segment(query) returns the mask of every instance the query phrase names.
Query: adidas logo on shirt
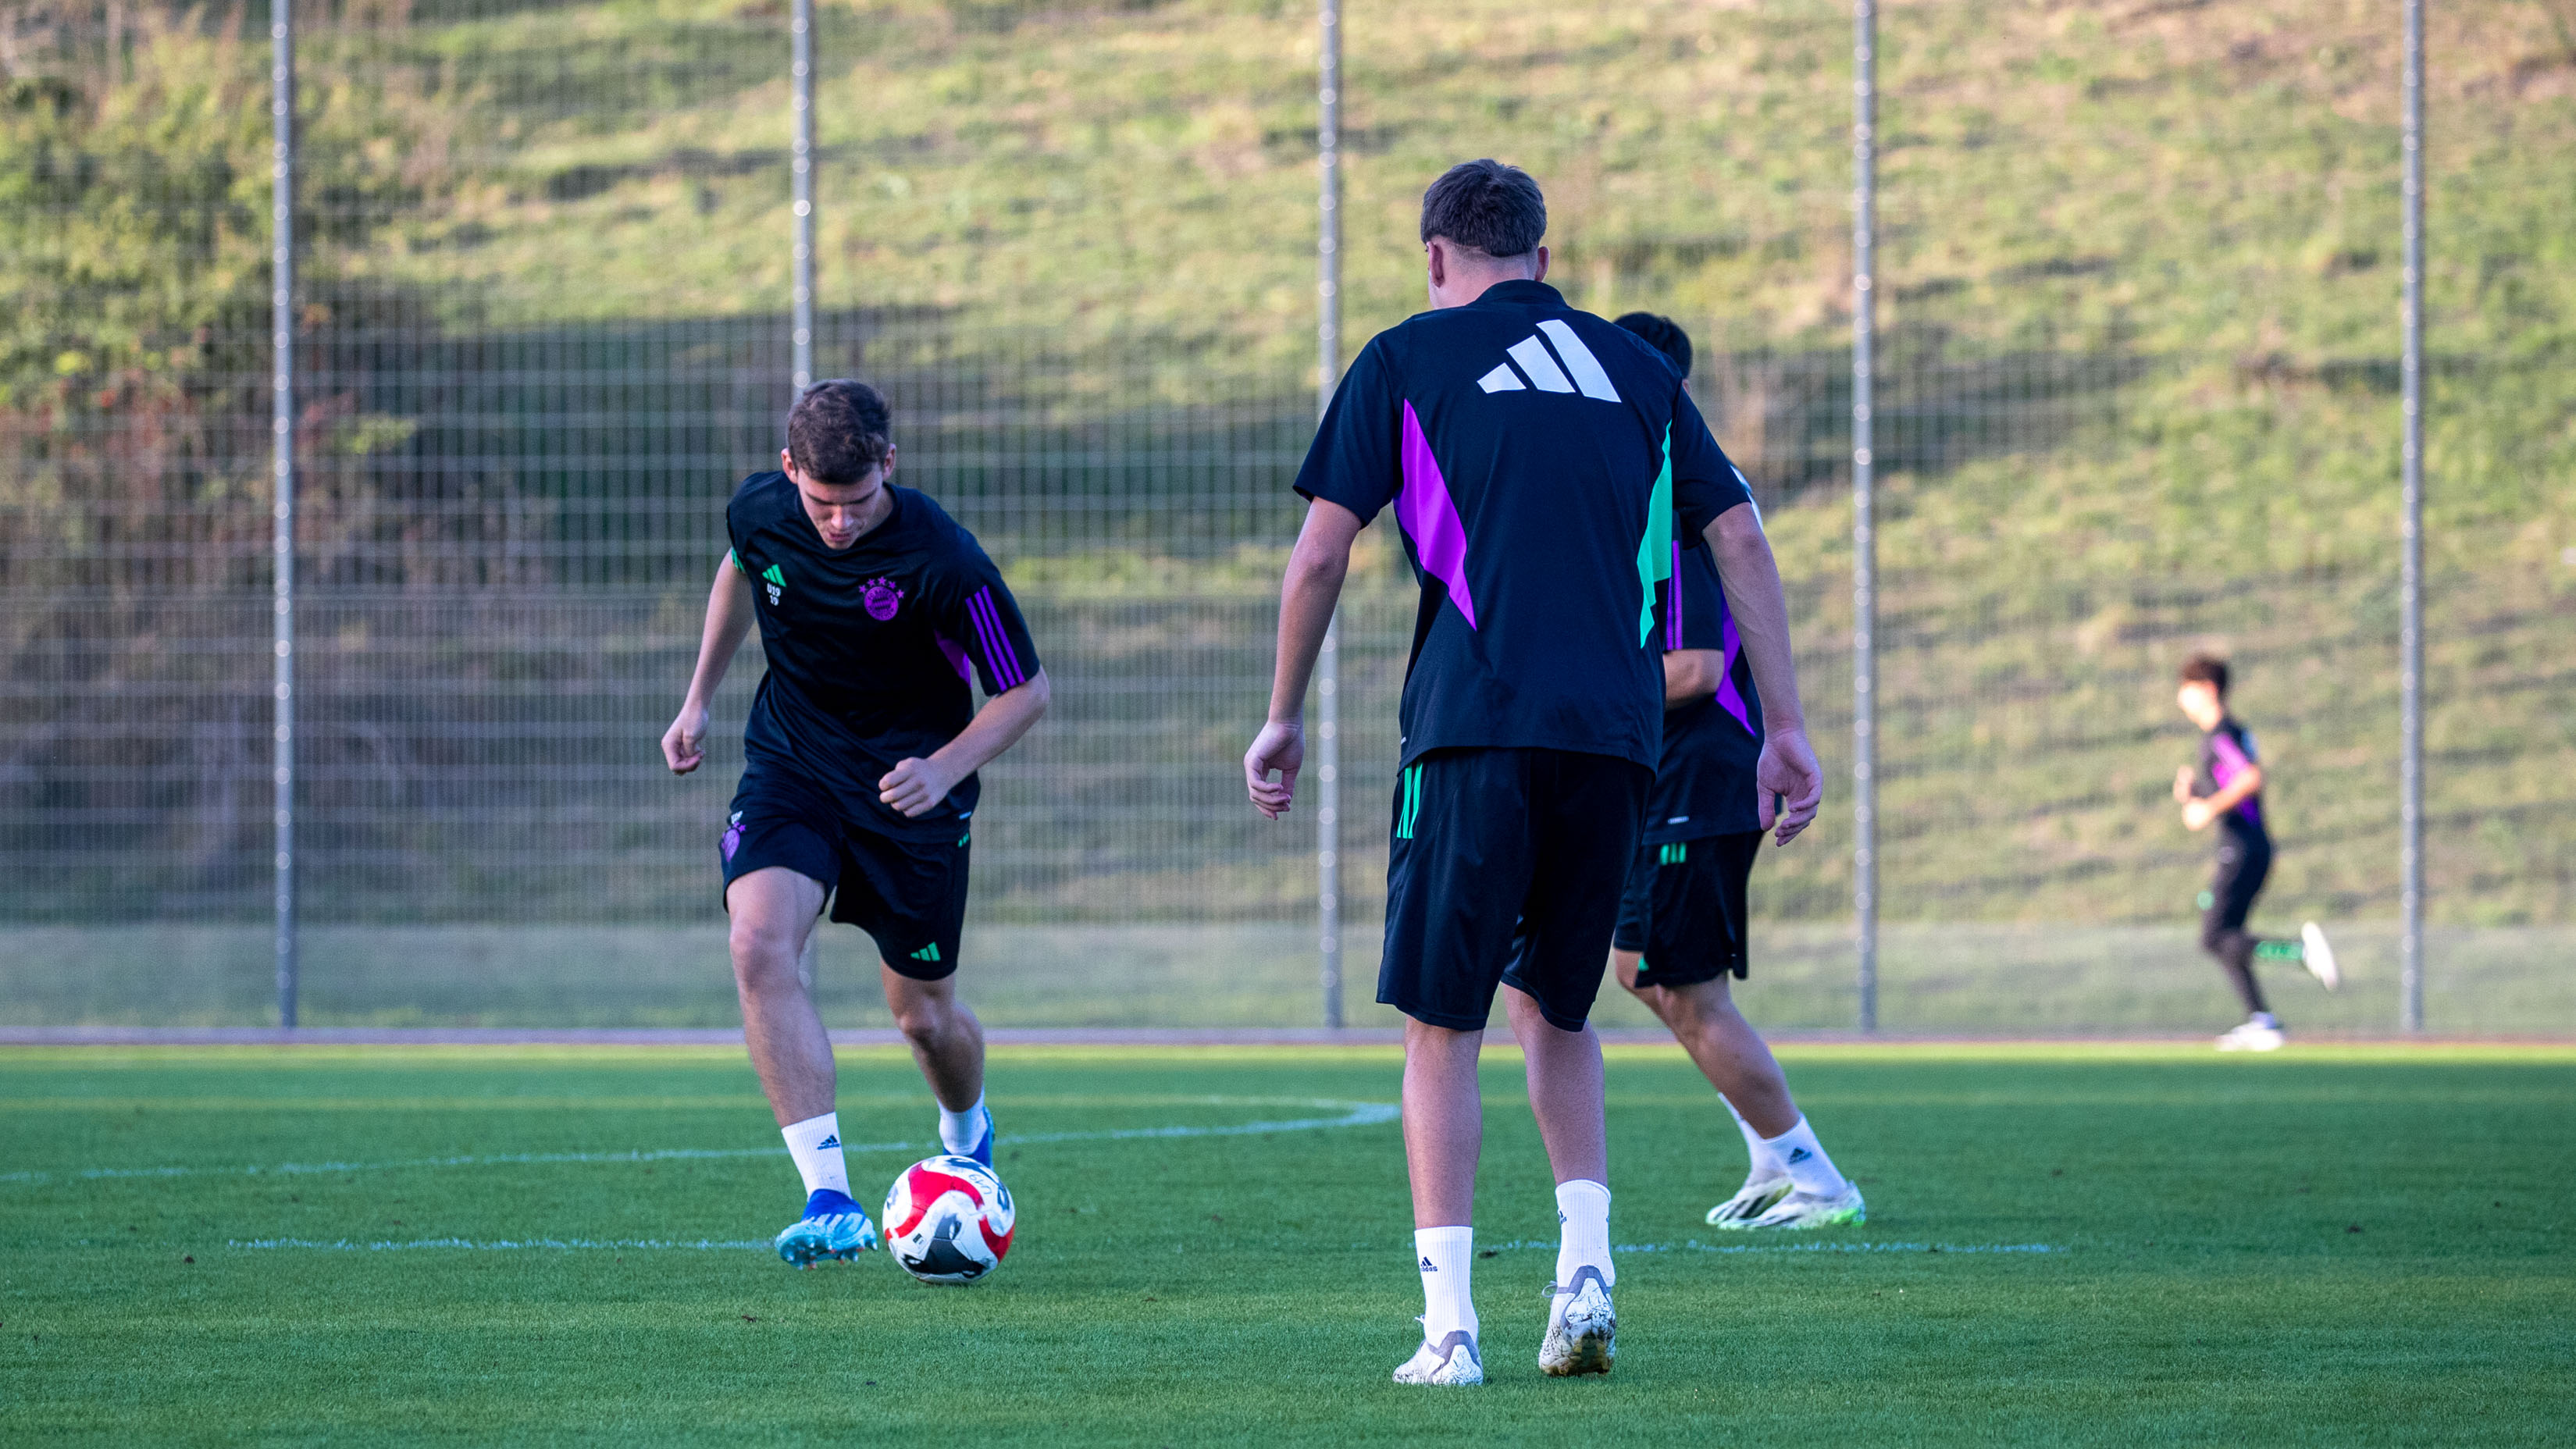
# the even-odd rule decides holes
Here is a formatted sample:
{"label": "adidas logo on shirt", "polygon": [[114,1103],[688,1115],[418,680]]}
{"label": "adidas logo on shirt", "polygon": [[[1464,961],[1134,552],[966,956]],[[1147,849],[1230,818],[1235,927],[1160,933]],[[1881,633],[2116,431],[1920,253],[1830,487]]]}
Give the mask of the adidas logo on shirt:
{"label": "adidas logo on shirt", "polygon": [[775,564],[763,571],[762,577],[766,584],[770,604],[776,606],[780,601],[785,585],[785,581],[782,570]]}
{"label": "adidas logo on shirt", "polygon": [[1535,389],[1542,392],[1573,393],[1614,404],[1621,401],[1600,363],[1566,322],[1555,318],[1538,323],[1538,335],[1534,335],[1506,349],[1507,360],[1482,376],[1477,385],[1488,394]]}

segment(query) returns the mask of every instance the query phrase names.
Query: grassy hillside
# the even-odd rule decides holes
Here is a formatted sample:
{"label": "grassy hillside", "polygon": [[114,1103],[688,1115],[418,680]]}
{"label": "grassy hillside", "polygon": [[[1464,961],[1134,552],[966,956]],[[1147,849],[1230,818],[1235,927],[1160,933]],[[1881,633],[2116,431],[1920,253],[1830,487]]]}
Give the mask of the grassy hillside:
{"label": "grassy hillside", "polygon": [[[2188,904],[2202,847],[2171,823],[2164,782],[2187,748],[2166,698],[2171,661],[2192,643],[2228,644],[2249,664],[2244,705],[2279,765],[2280,909],[2383,916],[2394,909],[2397,47],[2392,7],[2338,0],[1883,6],[1882,326],[1891,341],[1886,497],[1889,909],[1894,915],[2161,920]],[[945,401],[966,435],[1043,412],[1072,430],[1171,409],[1296,408],[1312,364],[1313,22],[1304,5],[1177,0],[1084,12],[1036,3],[821,4],[822,303],[929,320],[875,329],[858,361],[877,373],[1008,380],[1000,412]],[[1819,742],[1839,756],[1850,565],[1833,430],[1848,317],[1848,10],[1835,4],[1466,1],[1433,9],[1355,3],[1347,18],[1347,333],[1353,344],[1419,305],[1412,221],[1420,186],[1450,160],[1491,153],[1530,167],[1550,189],[1556,278],[1580,306],[1669,310],[1702,338],[1702,392],[1763,485],[1801,614]],[[317,331],[390,314],[450,333],[772,315],[787,297],[785,14],[777,1],[627,0],[568,6],[414,0],[352,10],[306,48]],[[2435,911],[2461,924],[2576,920],[2576,69],[2576,8],[2563,1],[2435,8],[2432,25],[2430,516]],[[154,388],[208,413],[257,357],[265,48],[200,11],[131,30],[115,66],[50,81],[19,64],[0,136],[0,187],[85,216],[8,253],[0,283],[24,296],[0,409],[47,448],[118,435],[118,397]],[[1145,528],[1017,537],[1025,578],[1066,598],[1257,593],[1281,539],[1249,525],[1232,549]],[[1840,815],[1767,875],[1766,909],[1831,917],[1847,893]],[[1401,608],[1378,569],[1360,633],[1381,648],[1354,711],[1383,711]],[[327,418],[325,447],[360,457],[410,436],[400,410]],[[101,207],[120,165],[219,179],[135,192],[168,212]],[[52,158],[85,147],[111,159],[89,191]],[[56,515],[23,467],[6,479],[25,517]],[[1361,771],[1360,833],[1375,836],[1377,775]],[[191,337],[249,337],[220,368]],[[42,487],[114,487],[105,463]],[[257,505],[255,467],[216,482]],[[1238,889],[1213,867],[1176,889]]]}

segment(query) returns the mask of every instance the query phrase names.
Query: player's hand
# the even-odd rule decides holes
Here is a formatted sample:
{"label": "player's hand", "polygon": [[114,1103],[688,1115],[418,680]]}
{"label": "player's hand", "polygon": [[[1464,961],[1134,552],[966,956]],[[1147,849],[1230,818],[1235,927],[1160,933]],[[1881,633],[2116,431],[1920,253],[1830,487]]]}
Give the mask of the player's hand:
{"label": "player's hand", "polygon": [[2190,765],[2178,766],[2173,786],[2173,798],[2177,803],[2188,804],[2193,798],[2192,790],[2195,783],[2196,772]]}
{"label": "player's hand", "polygon": [[[1267,722],[1243,759],[1248,794],[1253,806],[1267,818],[1275,820],[1291,809],[1297,777],[1302,767],[1305,745],[1302,721]],[[1274,782],[1268,776],[1275,769],[1281,778]]]}
{"label": "player's hand", "polygon": [[2184,801],[2182,816],[2187,830],[2198,831],[2209,825],[2214,818],[2214,813],[2204,800],[2192,799]]}
{"label": "player's hand", "polygon": [[703,763],[705,756],[704,746],[709,722],[709,710],[703,706],[685,705],[662,738],[661,747],[667,764],[673,773],[683,775],[692,772]]}
{"label": "player's hand", "polygon": [[1821,768],[1802,729],[1767,731],[1755,771],[1760,826],[1774,831],[1778,844],[1787,845],[1815,819],[1821,800],[1823,783]]}
{"label": "player's hand", "polygon": [[908,818],[926,814],[945,800],[958,782],[941,766],[930,759],[906,758],[880,779],[880,800]]}

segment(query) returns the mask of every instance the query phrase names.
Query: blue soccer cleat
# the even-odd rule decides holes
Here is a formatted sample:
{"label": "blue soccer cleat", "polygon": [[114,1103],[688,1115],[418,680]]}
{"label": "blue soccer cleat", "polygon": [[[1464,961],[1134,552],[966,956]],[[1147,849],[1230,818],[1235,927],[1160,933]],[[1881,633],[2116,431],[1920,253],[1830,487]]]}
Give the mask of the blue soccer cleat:
{"label": "blue soccer cleat", "polygon": [[774,1244],[782,1260],[801,1269],[823,1259],[852,1260],[861,1252],[874,1250],[880,1246],[877,1227],[859,1205],[844,1194],[831,1189],[818,1189],[810,1195],[802,1218],[778,1234]]}

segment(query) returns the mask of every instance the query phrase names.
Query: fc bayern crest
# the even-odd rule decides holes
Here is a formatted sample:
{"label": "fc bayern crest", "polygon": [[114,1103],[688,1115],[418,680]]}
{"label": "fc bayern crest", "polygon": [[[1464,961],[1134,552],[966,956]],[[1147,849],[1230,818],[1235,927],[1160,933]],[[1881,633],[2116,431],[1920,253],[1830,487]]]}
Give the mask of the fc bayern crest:
{"label": "fc bayern crest", "polygon": [[870,617],[881,622],[892,620],[896,616],[904,597],[903,590],[890,579],[881,577],[864,584],[862,602]]}

